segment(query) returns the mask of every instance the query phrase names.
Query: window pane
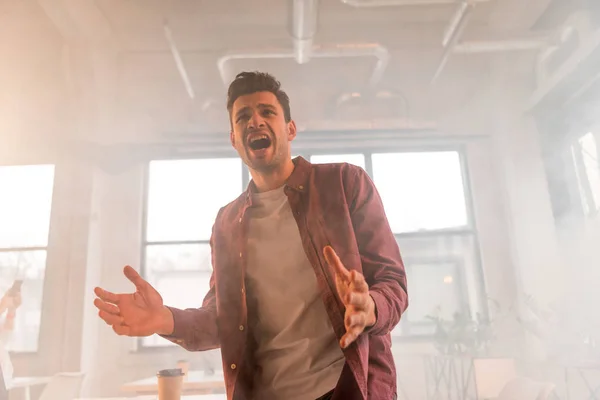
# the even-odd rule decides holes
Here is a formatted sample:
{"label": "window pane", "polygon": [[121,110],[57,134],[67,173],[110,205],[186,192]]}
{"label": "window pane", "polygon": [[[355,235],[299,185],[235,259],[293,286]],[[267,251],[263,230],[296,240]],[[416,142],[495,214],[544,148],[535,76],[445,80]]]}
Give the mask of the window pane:
{"label": "window pane", "polygon": [[29,166],[0,166],[0,229],[0,248],[47,247],[54,178],[54,165],[31,165]]}
{"label": "window pane", "polygon": [[310,161],[313,163],[341,163],[346,162],[360,167],[364,169],[365,167],[365,158],[364,154],[337,154],[333,155],[315,155],[311,156]]}
{"label": "window pane", "polygon": [[598,153],[596,141],[592,133],[588,133],[582,137],[579,141],[581,148],[583,162],[588,181],[592,199],[589,199],[589,212],[596,211],[600,206],[600,164],[598,160]]}
{"label": "window pane", "polygon": [[397,233],[464,227],[468,225],[460,158],[458,152],[419,152],[415,153],[397,153],[373,154],[373,167],[374,181],[382,198],[388,219],[393,231]]}
{"label": "window pane", "polygon": [[8,344],[10,350],[18,352],[35,352],[38,348],[38,341],[41,316],[41,310],[46,260],[46,251],[39,250],[35,251],[9,252],[0,252],[0,296],[4,295],[16,279],[24,280],[21,290],[22,296],[22,303],[16,313],[14,332]]}
{"label": "window pane", "polygon": [[149,174],[147,230],[146,236],[148,241],[209,240],[213,224],[219,209],[240,195],[242,187],[241,159],[236,158],[222,159],[176,160],[150,162]]}
{"label": "window pane", "polygon": [[147,245],[146,250],[145,267],[147,271],[157,272],[188,271],[212,271],[210,243],[202,243],[200,244],[189,244]]}
{"label": "window pane", "polygon": [[436,314],[439,308],[441,316],[446,320],[451,320],[455,312],[461,312],[470,311],[474,316],[481,310],[482,289],[480,285],[480,273],[475,250],[475,241],[473,235],[439,235],[436,236],[402,237],[397,240],[402,253],[407,275],[409,298],[409,307],[403,316],[401,322],[394,331],[394,335],[429,335],[434,333],[435,325],[427,316]]}
{"label": "window pane", "polygon": [[[209,283],[212,270],[210,246],[207,242],[202,244],[168,245],[150,245],[146,247],[145,277],[161,294],[165,304],[183,309],[200,307],[204,297],[209,289]],[[142,339],[142,346],[160,346],[171,345],[172,343],[156,335]]]}
{"label": "window pane", "polygon": [[428,316],[436,315],[439,309],[439,316],[446,320],[452,320],[454,313],[462,310],[460,298],[459,279],[457,268],[454,263],[441,263],[435,264],[421,264],[417,263],[406,266],[407,279],[411,284],[412,290],[409,291],[409,302],[410,306],[404,317],[411,325],[410,333],[414,335],[432,334],[434,325],[428,320]]}

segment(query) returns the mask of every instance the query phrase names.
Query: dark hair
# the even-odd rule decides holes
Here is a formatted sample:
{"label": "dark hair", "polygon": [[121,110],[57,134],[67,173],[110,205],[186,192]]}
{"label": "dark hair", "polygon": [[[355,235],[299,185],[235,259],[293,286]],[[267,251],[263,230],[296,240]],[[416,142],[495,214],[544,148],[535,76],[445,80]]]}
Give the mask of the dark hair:
{"label": "dark hair", "polygon": [[279,102],[283,110],[285,121],[289,122],[291,118],[289,99],[288,95],[281,89],[281,84],[271,74],[256,71],[254,72],[243,72],[239,73],[229,86],[227,98],[227,109],[231,115],[234,102],[241,96],[264,91],[273,93]]}

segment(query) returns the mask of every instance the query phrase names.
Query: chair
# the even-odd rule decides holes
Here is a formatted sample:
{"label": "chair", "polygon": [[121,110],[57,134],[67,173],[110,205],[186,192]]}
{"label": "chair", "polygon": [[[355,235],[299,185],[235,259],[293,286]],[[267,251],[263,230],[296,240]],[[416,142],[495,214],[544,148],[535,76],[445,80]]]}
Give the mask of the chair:
{"label": "chair", "polygon": [[72,400],[79,397],[84,376],[84,373],[78,372],[74,373],[59,373],[53,376],[48,384],[47,384],[38,400]]}
{"label": "chair", "polygon": [[549,400],[554,392],[555,386],[553,383],[545,382],[538,382],[528,378],[520,377],[514,379],[507,383],[496,400]]}
{"label": "chair", "polygon": [[473,369],[476,387],[477,399],[487,399],[496,398],[504,387],[512,380],[517,377],[517,373],[514,359],[508,358],[482,358],[473,360]]}

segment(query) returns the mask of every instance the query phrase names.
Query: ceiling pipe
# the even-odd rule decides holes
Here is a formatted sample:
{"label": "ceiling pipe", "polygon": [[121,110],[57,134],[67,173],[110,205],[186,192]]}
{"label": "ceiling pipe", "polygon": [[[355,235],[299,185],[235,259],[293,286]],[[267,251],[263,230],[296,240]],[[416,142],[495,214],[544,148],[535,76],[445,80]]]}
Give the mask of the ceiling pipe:
{"label": "ceiling pipe", "polygon": [[475,3],[471,0],[465,0],[460,5],[457,12],[450,23],[443,40],[447,42],[441,59],[431,81],[431,85],[435,83],[441,74],[446,65],[450,55],[454,49],[461,37],[474,7]]}
{"label": "ceiling pipe", "polygon": [[[457,0],[370,0],[341,0],[342,3],[352,7],[361,8],[377,7],[394,6],[420,6],[443,5],[450,5],[459,3]],[[492,0],[473,0],[473,2],[480,3],[491,1]]]}
{"label": "ceiling pipe", "polygon": [[458,44],[454,47],[454,53],[472,54],[475,53],[487,53],[500,52],[517,51],[536,50],[545,48],[549,43],[549,39],[533,39],[528,39],[501,40],[491,41],[475,41],[465,42]]}
{"label": "ceiling pipe", "polygon": [[186,90],[190,98],[193,99],[195,98],[195,94],[188,75],[184,64],[178,49],[173,38],[173,36],[167,20],[165,20],[163,26],[165,35],[169,45],[171,52],[173,56],[179,73],[181,77],[184,84]]}
{"label": "ceiling pipe", "polygon": [[318,14],[319,0],[290,0],[288,9],[289,11],[289,19],[288,24],[293,41],[294,57],[297,63],[303,64],[307,63],[310,59],[314,38],[316,34],[318,22]]}
{"label": "ceiling pipe", "polygon": [[[379,82],[389,62],[390,57],[389,52],[384,46],[376,43],[370,44],[341,44],[329,46],[313,46],[311,49],[311,58],[337,58],[372,57],[376,58],[376,65],[369,80],[369,84],[373,86]],[[294,50],[271,50],[267,49],[253,52],[235,52],[227,54],[219,58],[217,62],[218,69],[222,80],[225,85],[228,85],[231,78],[231,74],[227,70],[228,63],[233,60],[248,59],[295,59],[296,54]]]}
{"label": "ceiling pipe", "polygon": [[442,42],[443,47],[447,47],[450,42],[455,34],[470,4],[466,1],[462,1],[453,16],[445,30]]}

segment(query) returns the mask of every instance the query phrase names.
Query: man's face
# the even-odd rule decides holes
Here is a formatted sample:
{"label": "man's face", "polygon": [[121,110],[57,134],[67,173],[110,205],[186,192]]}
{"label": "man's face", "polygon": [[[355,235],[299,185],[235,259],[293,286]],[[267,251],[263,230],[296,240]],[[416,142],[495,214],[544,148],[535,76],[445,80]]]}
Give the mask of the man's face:
{"label": "man's face", "polygon": [[291,157],[290,152],[290,142],[296,137],[296,127],[294,121],[286,122],[283,110],[275,95],[270,92],[257,92],[252,94],[241,96],[234,102],[231,114],[232,130],[230,135],[231,143],[247,166],[252,169],[265,172],[275,169]]}

